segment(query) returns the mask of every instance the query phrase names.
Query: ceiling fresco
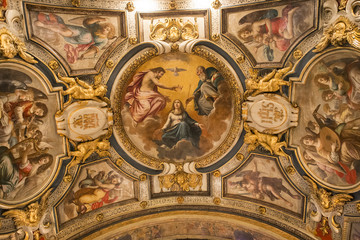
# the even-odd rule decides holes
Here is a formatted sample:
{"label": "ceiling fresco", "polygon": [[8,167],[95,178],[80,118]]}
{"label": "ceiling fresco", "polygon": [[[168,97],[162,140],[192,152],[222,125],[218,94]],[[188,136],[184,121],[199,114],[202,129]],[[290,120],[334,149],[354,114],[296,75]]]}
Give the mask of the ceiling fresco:
{"label": "ceiling fresco", "polygon": [[208,0],[204,1],[150,0],[119,1],[59,0],[40,1],[0,0],[0,239],[112,239],[121,240],[170,239],[234,239],[238,240],[281,239],[314,239],[331,240],[360,239],[360,29],[360,0],[322,0],[276,1]]}

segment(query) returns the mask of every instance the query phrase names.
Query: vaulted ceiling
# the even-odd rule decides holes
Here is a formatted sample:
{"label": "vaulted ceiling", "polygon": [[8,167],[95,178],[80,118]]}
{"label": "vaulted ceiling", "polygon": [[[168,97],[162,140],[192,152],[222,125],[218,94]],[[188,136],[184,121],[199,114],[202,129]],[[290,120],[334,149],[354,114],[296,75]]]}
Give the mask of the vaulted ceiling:
{"label": "vaulted ceiling", "polygon": [[247,1],[237,0],[172,1],[138,0],[133,1],[51,0],[0,0],[0,239],[239,239],[360,239],[360,207],[359,202],[360,162],[360,1],[352,0]]}

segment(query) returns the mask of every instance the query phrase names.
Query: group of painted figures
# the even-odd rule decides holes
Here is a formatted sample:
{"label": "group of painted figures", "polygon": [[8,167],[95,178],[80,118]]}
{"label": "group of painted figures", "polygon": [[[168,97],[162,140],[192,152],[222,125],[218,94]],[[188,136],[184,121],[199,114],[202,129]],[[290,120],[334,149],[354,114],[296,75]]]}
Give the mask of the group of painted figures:
{"label": "group of painted figures", "polygon": [[319,104],[313,111],[313,120],[308,121],[306,129],[307,135],[303,137],[301,141],[304,148],[303,155],[308,164],[316,165],[322,172],[324,178],[333,178],[335,174],[343,180],[344,184],[354,185],[357,181],[360,168],[360,118],[359,114],[360,106],[360,60],[355,60],[349,63],[339,62],[327,67],[327,73],[320,73],[315,75],[314,79],[320,90],[322,98],[323,104]]}
{"label": "group of painted figures", "polygon": [[45,103],[40,100],[48,99],[41,90],[28,86],[32,81],[27,75],[21,74],[22,80],[15,80],[14,76],[21,73],[16,71],[10,71],[7,73],[1,73],[10,76],[1,76],[3,80],[1,81],[0,86],[1,91],[0,94],[0,198],[14,198],[18,194],[26,194],[29,189],[29,186],[34,187],[38,185],[41,178],[45,176],[45,172],[52,164],[53,160],[53,156],[47,153],[48,148],[44,147],[43,138],[43,133],[40,129],[40,125],[44,124],[44,119],[47,115],[48,109]]}
{"label": "group of painted figures", "polygon": [[[171,101],[169,97],[163,95],[157,90],[160,88],[176,91],[182,91],[182,86],[168,86],[159,82],[160,78],[165,74],[165,70],[161,66],[144,72],[140,72],[134,75],[132,82],[128,85],[125,100],[127,106],[136,125],[142,122],[147,118],[156,116],[159,112],[165,108],[167,102]],[[172,108],[165,123],[162,128],[163,131],[161,145],[171,148],[182,140],[190,141],[194,147],[198,148],[203,126],[190,117],[181,101],[177,99],[172,102]],[[223,79],[222,75],[213,67],[206,68],[202,66],[198,66],[196,72],[199,79],[198,85],[192,96],[186,99],[186,105],[193,101],[196,110],[199,115],[204,115],[208,116],[214,108],[214,103],[219,96],[218,85]]]}

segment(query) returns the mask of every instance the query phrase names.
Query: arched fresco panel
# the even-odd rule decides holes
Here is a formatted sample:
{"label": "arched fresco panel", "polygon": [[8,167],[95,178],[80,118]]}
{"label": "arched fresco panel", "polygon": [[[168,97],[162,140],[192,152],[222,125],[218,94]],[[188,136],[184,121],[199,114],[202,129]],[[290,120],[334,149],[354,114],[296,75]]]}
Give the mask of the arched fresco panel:
{"label": "arched fresco panel", "polygon": [[[302,116],[299,122],[299,126],[292,131],[292,136],[299,136],[291,138],[291,143],[297,146],[300,150],[301,162],[305,170],[318,182],[334,189],[350,190],[353,191],[359,186],[360,135],[359,124],[360,113],[359,108],[360,104],[359,95],[359,77],[360,65],[358,60],[360,52],[350,49],[328,51],[314,60],[303,75],[301,79],[301,83],[295,83],[293,90],[293,98],[302,108]],[[312,89],[309,95],[309,89]]]}
{"label": "arched fresco panel", "polygon": [[1,168],[0,179],[1,183],[0,196],[0,205],[6,207],[24,203],[35,197],[52,182],[56,174],[59,161],[58,157],[65,151],[63,144],[63,138],[56,134],[54,114],[60,107],[59,93],[54,91],[46,77],[34,68],[24,63],[6,62],[0,61],[0,131],[0,164]]}

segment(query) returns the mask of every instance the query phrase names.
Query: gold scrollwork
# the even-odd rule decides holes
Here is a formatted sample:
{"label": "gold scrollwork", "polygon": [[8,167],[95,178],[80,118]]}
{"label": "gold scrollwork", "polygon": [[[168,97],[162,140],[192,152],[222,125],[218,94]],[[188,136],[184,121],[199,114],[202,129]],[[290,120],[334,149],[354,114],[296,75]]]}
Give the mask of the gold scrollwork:
{"label": "gold scrollwork", "polygon": [[341,15],[333,24],[324,31],[323,37],[317,45],[313,51],[314,52],[321,52],[330,44],[336,47],[342,46],[347,43],[356,48],[360,50],[360,31],[357,25],[353,23],[347,18]]}
{"label": "gold scrollwork", "polygon": [[181,39],[185,41],[185,40],[189,40],[196,39],[199,37],[197,21],[194,17],[194,23],[190,22],[189,20],[185,23],[183,23],[183,19],[175,19],[167,18],[164,23],[159,20],[155,25],[152,18],[150,28],[150,40],[158,40],[163,41],[168,40],[172,42],[175,42]]}
{"label": "gold scrollwork", "polygon": [[13,58],[18,54],[21,58],[27,62],[32,63],[37,63],[37,62],[32,56],[27,53],[26,52],[26,48],[24,43],[7,29],[4,27],[0,29],[0,56],[2,56],[6,58]]}
{"label": "gold scrollwork", "polygon": [[321,206],[323,212],[331,212],[336,210],[340,208],[342,209],[346,202],[350,201],[354,198],[350,195],[346,194],[338,194],[331,196],[332,192],[327,192],[325,189],[317,187],[317,184],[308,177],[304,176],[304,178],[309,184],[311,188],[311,195],[314,200]]}
{"label": "gold scrollwork", "polygon": [[201,191],[202,183],[202,174],[193,174],[187,173],[183,171],[180,171],[173,174],[161,176],[158,177],[159,181],[159,186],[162,193],[163,189],[163,188],[167,189],[171,191],[190,191],[190,188],[196,189],[195,188],[199,187],[199,191]]}
{"label": "gold scrollwork", "polygon": [[66,90],[62,91],[62,95],[69,95],[69,100],[65,105],[69,103],[74,99],[79,100],[94,100],[98,102],[106,102],[107,104],[111,104],[110,103],[109,99],[105,97],[105,95],[107,91],[107,87],[104,85],[100,84],[101,82],[101,74],[95,76],[93,84],[89,84],[82,80],[76,77],[75,78],[69,77],[62,77],[59,72],[58,75],[58,79],[68,84],[69,86]]}
{"label": "gold scrollwork", "polygon": [[273,155],[277,155],[287,157],[288,155],[283,151],[282,147],[286,147],[287,146],[286,142],[282,141],[282,142],[278,141],[280,140],[279,136],[261,133],[255,129],[248,126],[248,125],[245,121],[244,125],[244,129],[246,132],[244,139],[244,142],[249,145],[248,146],[247,151],[250,152],[254,150],[260,145],[263,147]]}
{"label": "gold scrollwork", "polygon": [[6,17],[4,15],[4,11],[8,10],[7,9],[7,6],[6,1],[3,1],[1,5],[0,6],[0,22],[4,22],[6,21]]}
{"label": "gold scrollwork", "polygon": [[39,226],[40,221],[46,210],[48,203],[48,198],[50,194],[52,189],[49,189],[42,197],[39,205],[39,202],[35,202],[28,205],[25,210],[14,209],[3,213],[4,216],[8,218],[13,218],[15,224],[18,228],[21,226],[25,226],[33,228],[35,232]]}
{"label": "gold scrollwork", "polygon": [[285,85],[289,86],[291,84],[287,81],[284,81],[283,78],[286,74],[287,73],[292,69],[293,66],[290,62],[289,66],[282,69],[277,70],[275,69],[270,73],[263,77],[258,76],[258,71],[251,69],[250,70],[250,78],[246,79],[245,81],[247,90],[244,95],[245,97],[250,96],[255,96],[261,93],[266,92],[275,92],[279,90],[281,91],[281,86]]}

